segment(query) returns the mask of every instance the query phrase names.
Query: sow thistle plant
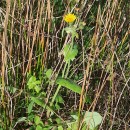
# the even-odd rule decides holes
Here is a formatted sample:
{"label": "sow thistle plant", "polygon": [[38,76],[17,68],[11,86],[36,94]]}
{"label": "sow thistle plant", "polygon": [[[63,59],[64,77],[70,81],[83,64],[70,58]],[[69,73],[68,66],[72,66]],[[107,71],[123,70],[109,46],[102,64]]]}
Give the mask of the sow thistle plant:
{"label": "sow thistle plant", "polygon": [[81,90],[81,87],[71,81],[66,79],[66,78],[68,75],[70,67],[70,62],[73,61],[78,53],[78,50],[76,45],[74,46],[73,47],[74,42],[74,38],[77,37],[78,37],[78,33],[76,32],[77,28],[78,27],[73,24],[76,19],[77,19],[76,15],[69,13],[66,15],[65,15],[63,19],[65,19],[63,20],[69,24],[69,26],[63,29],[62,32],[62,38],[63,36],[64,31],[67,31],[65,32],[71,34],[71,43],[66,44],[66,46],[64,47],[62,52],[60,53],[64,55],[64,61],[65,63],[64,68],[62,72],[62,76],[60,78],[58,77],[56,81],[56,84],[58,84],[58,87],[54,95],[50,104],[50,106],[52,106],[58,94],[61,87],[62,86],[66,87],[68,89],[72,90],[72,91],[80,94]]}
{"label": "sow thistle plant", "polygon": [[[62,52],[61,53],[64,57],[64,61],[65,63],[64,68],[62,72],[62,77],[58,77],[56,80],[56,84],[58,84],[57,90],[56,91],[53,97],[52,98],[52,102],[51,100],[50,106],[52,106],[54,105],[54,101],[56,101],[59,91],[62,86],[67,88],[68,89],[69,89],[76,93],[81,94],[81,87],[75,83],[70,79],[67,79],[69,73],[70,65],[71,61],[73,61],[77,55],[78,53],[77,45],[74,44],[74,38],[78,38],[79,37],[77,31],[78,30],[82,30],[85,25],[85,23],[81,21],[82,22],[76,23],[78,21],[78,19],[74,14],[69,13],[63,17],[64,21],[68,23],[68,26],[62,30],[62,36],[63,38],[64,31],[68,34],[70,34],[71,38],[71,42],[66,44],[64,47]],[[95,112],[86,112],[84,115],[84,119],[83,124],[85,124],[86,125],[82,127],[82,130],[86,130],[89,126],[89,129],[93,130],[101,123],[102,119],[101,115]],[[76,130],[78,127],[78,116],[76,115],[71,115],[74,119],[76,121],[72,122],[68,122],[67,124],[68,126],[67,130],[75,129]],[[48,111],[48,115],[50,112],[51,111]],[[63,128],[61,125],[60,128],[61,126],[63,130]],[[86,116],[87,114],[87,118]],[[77,21],[76,20],[77,18]]]}
{"label": "sow thistle plant", "polygon": [[[43,99],[45,98],[44,92],[42,95],[41,92],[42,90],[40,86],[38,85],[41,83],[40,80],[36,80],[36,77],[32,76],[29,80],[27,85],[28,85],[29,90],[33,90],[34,95],[31,96],[31,101],[28,107],[28,114],[31,115],[33,108],[34,104],[36,104],[43,108],[46,108],[47,110],[47,116],[50,120],[51,114],[52,116],[55,112],[53,111],[56,110],[60,109],[60,106],[57,104],[62,103],[63,105],[64,101],[63,98],[59,95],[59,91],[61,87],[65,87],[65,88],[70,90],[78,94],[81,94],[81,86],[80,86],[75,83],[70,79],[67,78],[69,74],[70,66],[72,61],[74,60],[78,53],[78,49],[76,44],[74,44],[74,40],[79,37],[77,31],[78,30],[82,30],[85,25],[85,23],[81,21],[80,23],[77,16],[76,18],[76,15],[69,13],[63,17],[64,21],[67,22],[68,26],[63,29],[62,32],[62,38],[64,33],[65,32],[70,35],[71,39],[71,42],[67,43],[63,48],[62,52],[61,53],[64,57],[64,67],[62,73],[62,75],[57,78],[55,82],[58,86],[48,106],[47,104],[43,103]],[[95,130],[96,127],[101,123],[102,119],[102,118],[99,113],[93,112],[86,112],[82,115],[84,115],[84,119],[82,122],[83,126],[81,125],[82,130],[86,130],[89,127],[90,130]],[[65,130],[72,130],[72,129],[76,130],[78,127],[78,116],[76,113],[75,115],[71,115],[72,119],[71,123],[70,121],[66,121],[67,129]],[[49,124],[44,126],[39,116],[35,115],[37,116],[32,117],[34,118],[35,126],[36,130],[42,129],[46,127],[47,129],[48,130],[52,129],[54,127],[50,125]],[[51,79],[51,76],[53,72],[51,69],[48,69],[45,75],[49,82],[49,84],[53,84],[54,83]],[[64,129],[63,125],[61,124],[64,122],[61,122],[58,127],[58,130],[63,129]]]}
{"label": "sow thistle plant", "polygon": [[[65,46],[62,53],[64,56],[65,65],[63,71],[62,75],[62,79],[58,79],[57,82],[57,84],[59,84],[58,88],[56,94],[55,92],[54,99],[58,93],[61,86],[64,86],[69,89],[76,93],[80,94],[81,90],[81,87],[80,87],[76,84],[72,82],[67,81],[66,78],[67,78],[70,67],[70,61],[73,61],[77,55],[78,54],[78,50],[76,45],[74,43],[74,38],[78,38],[79,37],[77,31],[83,29],[86,24],[87,23],[82,22],[82,21],[76,24],[76,23],[73,22],[77,19],[79,19],[73,14],[70,13],[64,16],[64,21],[68,23],[69,25],[68,27],[64,28],[62,32],[62,37],[65,30],[67,34],[71,34],[71,42],[65,45]],[[102,116],[99,113],[95,112],[90,112],[86,111],[84,115],[84,119],[82,123],[85,124],[82,128],[82,125],[81,128],[82,130],[86,130],[88,127],[91,130],[95,130],[99,124],[100,124],[102,120]],[[68,123],[67,122],[68,128],[67,130],[72,129],[78,129],[78,120],[79,122],[78,116],[74,115],[71,116],[76,120],[74,122]],[[63,79],[64,78],[66,79]]]}
{"label": "sow thistle plant", "polygon": [[[71,42],[65,45],[63,49],[62,53],[64,56],[64,61],[65,63],[64,68],[62,72],[62,77],[58,77],[56,81],[56,84],[58,84],[58,87],[52,99],[50,106],[54,105],[54,102],[56,99],[60,89],[62,86],[66,87],[66,88],[71,90],[76,93],[81,94],[81,87],[72,81],[73,80],[67,79],[69,72],[70,66],[70,62],[74,60],[78,53],[78,51],[77,47],[74,43],[74,38],[78,38],[78,35],[77,30],[82,30],[85,25],[85,23],[84,22],[74,23],[75,20],[78,19],[74,14],[68,13],[70,14],[65,15],[64,17],[64,21],[68,23],[69,26],[63,29],[62,34],[62,38],[63,36],[63,34],[65,30],[67,34],[70,34],[71,38]],[[83,124],[85,124],[86,125],[82,127],[82,130],[86,130],[89,126],[89,129],[93,130],[101,123],[102,119],[102,118],[99,113],[94,112],[86,112],[84,115],[84,119]],[[72,117],[76,120],[73,122],[69,122],[67,123],[68,127],[67,130],[75,129],[76,130],[78,127],[78,116],[76,115],[72,115]],[[87,113],[87,117],[86,118],[86,113]],[[63,128],[61,125],[60,128],[61,126],[63,130]]]}
{"label": "sow thistle plant", "polygon": [[[62,32],[62,36],[63,38],[63,33],[66,32],[66,33],[71,35],[71,42],[65,45],[62,52],[60,53],[64,56],[64,60],[65,64],[62,72],[62,76],[58,76],[58,78],[56,80],[56,84],[58,84],[58,86],[54,95],[52,98],[50,105],[51,106],[55,105],[54,104],[54,100],[55,102],[58,95],[59,91],[62,86],[67,88],[68,89],[72,90],[72,91],[77,93],[80,94],[81,92],[81,87],[69,79],[66,79],[69,73],[70,66],[70,62],[74,60],[78,53],[78,50],[76,45],[74,45],[74,38],[77,37],[78,39],[78,33],[76,32],[79,28],[78,27],[74,22],[77,18],[76,15],[69,13],[68,14],[63,17],[65,18],[63,18],[65,22],[67,22],[69,26],[63,29]],[[50,113],[49,111],[47,115],[51,114]]]}

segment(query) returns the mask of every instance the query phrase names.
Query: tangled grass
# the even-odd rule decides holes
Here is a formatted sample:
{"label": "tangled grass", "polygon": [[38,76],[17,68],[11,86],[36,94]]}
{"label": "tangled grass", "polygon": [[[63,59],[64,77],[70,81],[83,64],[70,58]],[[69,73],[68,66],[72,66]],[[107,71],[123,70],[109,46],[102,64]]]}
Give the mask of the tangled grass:
{"label": "tangled grass", "polygon": [[[0,89],[0,130],[15,130],[40,129],[41,126],[37,126],[36,120],[41,120],[41,124],[48,127],[44,130],[55,129],[60,130],[59,124],[66,124],[67,120],[70,120],[70,114],[78,111],[79,117],[77,130],[82,129],[82,112],[89,111],[96,111],[102,115],[102,123],[96,128],[100,130],[128,130],[130,127],[130,60],[130,43],[129,38],[130,28],[129,23],[130,19],[129,14],[129,2],[121,0],[109,0],[105,1],[91,0],[68,0],[70,1],[62,0],[61,1],[55,0],[37,0],[30,1],[28,0],[2,0],[0,10]],[[65,34],[63,31],[68,25],[64,20],[64,16],[69,13],[73,13],[77,18],[75,23],[78,27],[82,23],[83,26],[78,30],[76,32],[78,36],[74,37],[73,41],[78,50],[78,53],[70,63],[66,65],[62,51],[67,44],[71,43],[72,37],[70,33]],[[76,94],[75,92],[65,88],[61,88],[57,93],[59,97],[54,100],[54,96],[57,89],[57,85],[55,82],[58,76],[63,75],[65,79],[73,80],[77,85],[81,87],[81,94]],[[42,100],[40,101],[45,103],[46,108],[39,104],[33,104],[31,98],[33,96],[37,97]],[[63,120],[58,124],[56,119]],[[37,86],[34,91],[32,85]],[[63,68],[65,68],[66,75],[62,73],[64,72]],[[33,76],[31,81],[28,80]],[[64,129],[68,129],[65,126]]]}

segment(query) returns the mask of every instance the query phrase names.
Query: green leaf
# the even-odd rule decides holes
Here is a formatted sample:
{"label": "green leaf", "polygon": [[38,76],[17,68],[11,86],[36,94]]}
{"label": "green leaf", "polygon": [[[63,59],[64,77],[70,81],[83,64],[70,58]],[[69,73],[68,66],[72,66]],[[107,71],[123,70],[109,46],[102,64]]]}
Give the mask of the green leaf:
{"label": "green leaf", "polygon": [[35,87],[35,83],[34,82],[36,81],[36,77],[32,76],[32,78],[31,76],[27,84],[29,89],[33,89]]}
{"label": "green leaf", "polygon": [[36,85],[40,85],[42,83],[40,82],[42,81],[38,80],[33,83]]}
{"label": "green leaf", "polygon": [[29,89],[34,89],[37,85],[41,84],[41,81],[40,80],[36,80],[36,77],[35,76],[31,76],[27,84]]}
{"label": "green leaf", "polygon": [[72,117],[77,121],[78,120],[78,116],[76,115],[71,115],[71,117]]}
{"label": "green leaf", "polygon": [[56,118],[55,120],[57,123],[58,124],[62,123],[62,120],[60,118]]}
{"label": "green leaf", "polygon": [[62,78],[58,78],[56,81],[56,83],[69,89],[72,90],[72,91],[80,94],[81,92],[81,87],[72,81],[67,79]]}
{"label": "green leaf", "polygon": [[35,117],[34,113],[30,113],[28,116],[28,121],[33,122],[34,122],[34,117]]}
{"label": "green leaf", "polygon": [[65,33],[71,33],[72,35],[77,37],[78,39],[78,33],[76,31],[76,27],[67,27],[63,29],[67,32]]}
{"label": "green leaf", "polygon": [[35,116],[34,119],[34,121],[36,125],[40,124],[44,124],[41,122],[41,120],[39,116]]}
{"label": "green leaf", "polygon": [[[31,97],[31,100],[38,105],[44,108],[45,108],[45,103],[43,102],[44,101],[36,97]],[[46,105],[46,108],[52,112],[54,111],[50,108],[50,107]]]}
{"label": "green leaf", "polygon": [[20,117],[17,122],[18,123],[26,121],[27,118],[25,117]]}
{"label": "green leaf", "polygon": [[45,105],[43,101],[35,97],[31,97],[31,100],[38,105],[42,107],[45,107]]}
{"label": "green leaf", "polygon": [[63,130],[63,127],[62,126],[58,126],[58,130]]}
{"label": "green leaf", "polygon": [[28,85],[29,85],[36,81],[36,77],[35,76],[31,76],[27,84]]}
{"label": "green leaf", "polygon": [[88,112],[88,110],[85,114],[84,120],[87,125],[88,127],[89,125],[89,128],[93,130],[93,129],[99,125],[102,121],[102,117],[99,113],[95,112]]}
{"label": "green leaf", "polygon": [[28,106],[28,113],[31,113],[32,111],[32,110],[34,103],[32,100],[31,102]]}
{"label": "green leaf", "polygon": [[92,101],[89,95],[86,95],[85,100],[86,103],[91,104],[92,102]]}
{"label": "green leaf", "polygon": [[39,86],[35,86],[35,88],[34,88],[37,93],[39,93],[41,89]]}
{"label": "green leaf", "polygon": [[46,73],[47,78],[51,79],[50,78],[51,76],[53,71],[51,70],[53,69],[48,69]]}
{"label": "green leaf", "polygon": [[10,86],[7,87],[7,88],[10,93],[14,94],[18,89],[14,87]]}
{"label": "green leaf", "polygon": [[66,27],[65,29],[66,33],[73,33],[71,34],[75,33],[75,28],[73,27]]}
{"label": "green leaf", "polygon": [[71,45],[69,44],[67,44],[64,48],[63,50],[64,60],[67,62],[71,61],[69,60],[73,61],[77,55],[78,53],[78,51],[77,46],[73,46],[75,47],[71,49]]}
{"label": "green leaf", "polygon": [[64,102],[63,98],[59,95],[57,95],[55,101],[58,103],[64,103]]}
{"label": "green leaf", "polygon": [[58,111],[60,108],[61,107],[57,104],[59,103],[56,103],[55,106]]}
{"label": "green leaf", "polygon": [[75,122],[71,122],[67,123],[68,127],[68,129],[66,130],[76,130],[78,126],[78,124],[76,120]]}
{"label": "green leaf", "polygon": [[44,128],[39,125],[37,125],[36,130],[44,130],[42,129]]}
{"label": "green leaf", "polygon": [[43,126],[45,127],[41,130],[52,130],[53,126]]}

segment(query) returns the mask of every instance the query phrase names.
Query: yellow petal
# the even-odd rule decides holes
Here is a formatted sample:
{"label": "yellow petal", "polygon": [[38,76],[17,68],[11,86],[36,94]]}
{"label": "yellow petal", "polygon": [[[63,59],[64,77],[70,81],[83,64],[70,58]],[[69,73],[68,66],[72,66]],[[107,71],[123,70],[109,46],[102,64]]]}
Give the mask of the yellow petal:
{"label": "yellow petal", "polygon": [[74,22],[76,18],[77,17],[73,14],[70,13],[64,16],[64,20],[69,23]]}

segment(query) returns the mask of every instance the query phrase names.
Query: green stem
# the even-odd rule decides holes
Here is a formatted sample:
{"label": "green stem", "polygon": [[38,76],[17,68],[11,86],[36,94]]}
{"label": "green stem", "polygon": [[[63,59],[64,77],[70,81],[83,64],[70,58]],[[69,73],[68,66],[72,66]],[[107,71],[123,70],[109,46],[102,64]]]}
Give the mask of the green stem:
{"label": "green stem", "polygon": [[72,40],[71,45],[72,43],[71,47],[71,51],[73,49],[74,39],[74,35],[72,33]]}
{"label": "green stem", "polygon": [[[57,88],[55,93],[50,104],[50,106],[52,106],[55,100],[56,96],[57,96],[59,91],[61,87],[61,85],[58,85],[58,88]],[[63,70],[62,77],[63,78],[64,77],[66,68],[67,67],[67,63],[66,62]]]}
{"label": "green stem", "polygon": [[[70,67],[70,61],[67,63],[66,61],[62,74],[62,78],[65,77],[65,79],[68,75]],[[56,96],[57,96],[59,91],[61,87],[61,85],[58,85],[58,88],[57,88],[55,93],[50,104],[50,106],[52,106],[56,98]],[[72,40],[71,44],[70,51],[73,49],[74,37],[72,33]],[[67,67],[67,71],[66,69]],[[66,71],[66,75],[65,73]]]}
{"label": "green stem", "polygon": [[66,61],[62,74],[62,79],[64,77],[66,68],[67,67],[67,63]]}
{"label": "green stem", "polygon": [[55,93],[52,99],[50,106],[52,106],[55,100],[56,96],[57,96],[59,91],[61,87],[61,85],[58,85],[58,88],[57,88]]}
{"label": "green stem", "polygon": [[[67,77],[69,72],[70,66],[70,62],[69,60],[66,73],[65,78]],[[74,35],[72,33],[72,40],[71,44],[70,51],[73,49],[74,39]]]}
{"label": "green stem", "polygon": [[69,72],[70,66],[70,62],[69,60],[66,73],[65,78],[67,77]]}

